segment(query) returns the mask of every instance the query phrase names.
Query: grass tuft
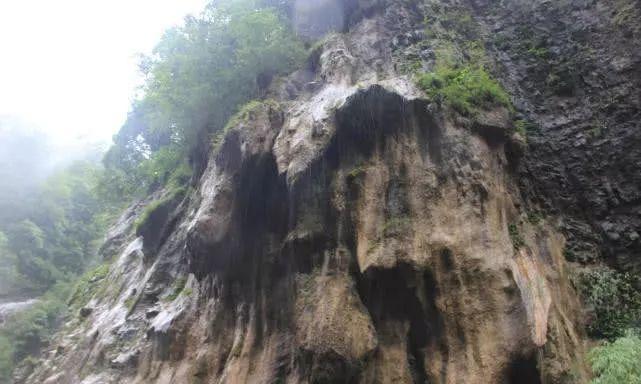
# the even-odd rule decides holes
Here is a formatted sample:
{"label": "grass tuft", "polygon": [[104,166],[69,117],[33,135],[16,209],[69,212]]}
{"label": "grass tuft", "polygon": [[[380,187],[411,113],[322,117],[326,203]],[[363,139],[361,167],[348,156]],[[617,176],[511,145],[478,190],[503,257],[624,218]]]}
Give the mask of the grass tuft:
{"label": "grass tuft", "polygon": [[499,83],[495,80],[482,68],[476,68],[470,65],[457,67],[458,66],[440,65],[433,72],[420,74],[417,79],[418,86],[427,93],[429,97],[438,102],[446,104],[464,116],[473,116],[479,108],[487,110],[501,106],[512,109],[512,105],[509,96]]}

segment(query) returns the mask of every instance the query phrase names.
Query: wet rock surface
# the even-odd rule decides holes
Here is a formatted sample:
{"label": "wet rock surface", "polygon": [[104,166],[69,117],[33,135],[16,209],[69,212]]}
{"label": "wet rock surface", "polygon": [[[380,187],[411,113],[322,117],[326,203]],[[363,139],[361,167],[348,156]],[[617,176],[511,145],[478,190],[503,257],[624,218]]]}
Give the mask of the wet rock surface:
{"label": "wet rock surface", "polygon": [[[472,14],[500,79],[514,97],[517,117],[528,122],[527,139],[513,132],[510,112],[499,108],[486,111],[471,123],[440,109],[427,99],[401,65],[408,56],[418,58],[423,69],[434,66],[434,50],[424,44],[424,6],[402,1],[345,3],[350,14],[341,22],[347,33],[329,36],[303,69],[270,85],[267,100],[229,131],[193,187],[161,213],[162,219],[135,233],[134,222],[156,196],[131,208],[109,235],[102,252],[116,255],[106,284],[88,304],[83,319],[71,319],[52,343],[53,351],[23,382],[86,383],[586,383],[585,336],[579,320],[581,307],[568,275],[568,262],[589,262],[603,256],[622,268],[638,268],[639,218],[639,188],[638,71],[638,30],[615,27],[618,2],[509,2],[503,6],[481,1],[441,2],[463,8]],[[526,218],[532,209],[549,213],[535,223]],[[522,42],[530,36],[544,37],[545,44]]]}
{"label": "wet rock surface", "polygon": [[536,1],[525,4],[516,2],[509,7],[503,8],[484,1],[474,2],[478,19],[486,25],[487,43],[494,53],[503,83],[508,87],[525,119],[532,123],[528,132],[528,152],[520,170],[522,187],[531,200],[551,211],[564,216],[563,231],[568,240],[567,257],[570,261],[593,263],[603,258],[618,268],[641,271],[641,243],[637,237],[641,224],[641,126],[641,94],[638,90],[641,83],[641,33],[637,21],[641,15],[638,1],[619,1],[583,1],[561,2]]}

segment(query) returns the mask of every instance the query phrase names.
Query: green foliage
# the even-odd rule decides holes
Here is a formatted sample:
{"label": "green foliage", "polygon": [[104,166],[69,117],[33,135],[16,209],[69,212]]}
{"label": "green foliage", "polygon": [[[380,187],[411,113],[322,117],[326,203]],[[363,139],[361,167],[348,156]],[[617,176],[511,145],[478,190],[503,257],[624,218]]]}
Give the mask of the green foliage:
{"label": "green foliage", "polygon": [[[167,31],[151,55],[141,59],[140,68],[145,77],[143,96],[134,102],[129,118],[115,138],[115,144],[104,161],[110,166],[135,174],[139,165],[154,157],[154,153],[168,146],[179,148],[183,158],[206,137],[221,131],[231,114],[242,104],[257,96],[261,87],[266,86],[270,78],[295,68],[305,57],[304,47],[287,27],[276,9],[263,6],[261,2],[250,0],[224,0],[210,3],[199,17],[186,17],[184,25]],[[142,172],[153,177],[158,174],[154,172]]]}
{"label": "green foliage", "polygon": [[538,225],[543,219],[543,215],[541,212],[533,211],[529,211],[527,215],[528,222],[534,225]]}
{"label": "green foliage", "polygon": [[148,222],[155,212],[167,206],[176,200],[182,197],[187,192],[187,188],[183,187],[177,187],[175,188],[171,188],[163,197],[148,204],[140,215],[135,222],[134,227],[137,233],[139,232],[140,228],[144,227]]}
{"label": "green foliage", "polygon": [[457,112],[468,117],[473,117],[480,110],[487,110],[500,106],[512,109],[512,105],[509,96],[499,83],[491,77],[485,68],[489,64],[483,42],[477,39],[480,33],[478,25],[466,8],[452,4],[431,0],[427,0],[425,4],[426,8],[425,14],[426,36],[435,54],[435,66],[432,72],[417,74],[417,85],[431,97],[434,101],[448,105]]}
{"label": "green foliage", "polygon": [[28,219],[25,219],[10,228],[10,232],[9,245],[14,249],[26,250],[35,253],[39,253],[44,247],[44,232],[38,226]]}
{"label": "green foliage", "polygon": [[140,215],[136,220],[134,224],[134,230],[138,233],[140,229],[146,225],[153,213],[166,204],[171,200],[167,198],[156,200],[148,204]]}
{"label": "green foliage", "polygon": [[517,225],[513,223],[512,223],[508,225],[508,232],[512,243],[515,250],[518,250],[525,245],[525,241],[520,232]]}
{"label": "green foliage", "polygon": [[136,297],[132,296],[131,296],[127,298],[124,303],[129,312],[130,311],[134,308],[134,307],[136,303]]}
{"label": "green foliage", "polygon": [[9,382],[13,368],[13,347],[11,341],[7,336],[0,332],[0,382]]}
{"label": "green foliage", "polygon": [[281,110],[278,102],[272,99],[267,99],[263,100],[252,100],[243,105],[228,121],[223,129],[213,136],[212,143],[212,149],[217,152],[222,144],[225,135],[231,130],[242,124],[247,122],[255,117],[254,115],[263,107],[277,110]]}
{"label": "green foliage", "polygon": [[[9,342],[12,348],[0,356],[0,375],[7,376],[16,364],[32,355],[37,355],[57,327],[66,310],[72,282],[96,256],[97,244],[119,206],[103,199],[98,192],[99,181],[105,171],[99,166],[86,162],[77,162],[51,176],[33,193],[38,199],[19,201],[26,206],[19,209],[22,214],[13,216],[12,220],[0,221],[0,293],[8,295],[27,295],[37,297],[38,302],[31,307],[11,317],[0,332],[0,344]],[[77,288],[74,304],[79,301],[78,297],[83,290]]]}
{"label": "green foliage", "polygon": [[143,180],[152,188],[165,184],[170,178],[173,171],[179,167],[183,161],[184,155],[178,147],[174,146],[168,146],[162,148],[155,152],[145,161],[141,163],[138,171],[138,177]]}
{"label": "green foliage", "polygon": [[96,183],[94,187],[94,193],[99,199],[107,205],[115,209],[120,208],[124,208],[124,205],[132,200],[136,193],[140,188],[140,183],[136,179],[136,172],[115,167],[109,167],[97,177]]}
{"label": "green foliage", "polygon": [[532,46],[526,51],[530,54],[539,58],[547,58],[549,54],[548,48],[544,47],[540,47]]}
{"label": "green foliage", "polygon": [[445,103],[463,115],[472,117],[478,109],[489,109],[500,106],[511,108],[511,104],[509,96],[496,80],[492,79],[488,73],[482,68],[476,68],[472,66],[451,66],[443,65],[437,67],[434,72],[425,73],[418,76],[417,83],[430,97],[436,101]]}
{"label": "green foliage", "polygon": [[98,290],[101,285],[108,274],[110,269],[110,264],[102,264],[98,266],[82,275],[76,282],[73,293],[68,301],[68,305],[75,311],[85,306],[91,299]]}
{"label": "green foliage", "polygon": [[618,384],[622,383],[635,384],[641,384],[641,337],[636,333],[629,331],[623,337],[619,338],[612,342],[606,342],[602,345],[591,350],[589,354],[589,361],[595,376],[591,384]]}
{"label": "green foliage", "polygon": [[514,125],[515,131],[525,138],[527,138],[528,135],[533,132],[538,132],[539,128],[536,124],[526,120],[522,120],[520,119],[514,121]]}
{"label": "green foliage", "polygon": [[[172,291],[165,299],[165,301],[169,302],[173,301],[177,298],[182,294],[184,289],[187,282],[187,278],[183,277],[180,277],[174,281],[174,283]],[[189,294],[185,294],[190,296],[191,292],[190,291]]]}
{"label": "green foliage", "polygon": [[37,300],[39,301],[29,308],[10,317],[0,331],[0,379],[6,379],[10,376],[14,366],[21,360],[39,353],[42,347],[46,345],[51,335],[56,328],[66,308],[64,301],[70,290],[70,284],[59,282]]}
{"label": "green foliage", "polygon": [[26,289],[24,276],[17,269],[18,262],[17,257],[13,251],[9,248],[7,235],[0,231],[0,296],[8,296],[16,291],[20,291]]}
{"label": "green foliage", "polygon": [[262,108],[270,108],[276,110],[280,110],[280,105],[276,100],[272,99],[266,99],[264,100],[252,100],[242,106],[237,113],[232,116],[224,127],[224,131],[228,131],[239,125],[244,122],[246,122],[254,118],[255,113],[259,111]]}
{"label": "green foliage", "polygon": [[[187,160],[184,148],[176,144],[162,147],[142,158],[135,165],[126,165],[124,169],[117,165],[111,164],[103,174],[99,181],[97,191],[99,197],[103,200],[109,202],[113,205],[122,207],[122,202],[128,202],[137,196],[141,197],[158,188],[165,186],[173,188],[184,186],[191,180],[192,170]],[[104,161],[108,164],[109,151]],[[115,145],[110,151],[119,148]]]}
{"label": "green foliage", "polygon": [[588,330],[591,335],[612,339],[623,335],[628,328],[641,326],[641,293],[634,287],[639,285],[639,277],[626,272],[620,273],[608,268],[604,267],[580,273],[578,281],[578,287],[586,303],[595,315],[588,325]]}
{"label": "green foliage", "polygon": [[89,163],[79,162],[49,177],[36,193],[38,197],[37,201],[24,201],[29,206],[23,209],[24,215],[9,222],[0,222],[3,238],[0,248],[0,277],[8,277],[0,282],[0,293],[20,292],[32,295],[40,294],[59,281],[67,280],[82,273],[85,265],[93,258],[98,242],[115,213],[110,204],[101,199],[96,190],[102,169]]}
{"label": "green foliage", "polygon": [[174,169],[171,173],[168,180],[167,184],[170,189],[177,190],[186,186],[190,181],[193,175],[193,171],[187,162],[181,161]]}
{"label": "green foliage", "polygon": [[355,180],[366,173],[367,168],[363,165],[362,164],[357,166],[356,166],[350,170],[351,171],[347,174],[347,178],[350,182]]}

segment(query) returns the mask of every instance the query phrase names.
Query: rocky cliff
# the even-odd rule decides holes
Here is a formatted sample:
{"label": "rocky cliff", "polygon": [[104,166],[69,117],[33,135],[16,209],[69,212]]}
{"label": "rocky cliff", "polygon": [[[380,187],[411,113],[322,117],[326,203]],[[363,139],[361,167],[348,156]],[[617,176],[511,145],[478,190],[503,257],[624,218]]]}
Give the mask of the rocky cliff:
{"label": "rocky cliff", "polygon": [[[328,35],[313,51],[304,69],[271,82],[262,100],[243,110],[211,153],[206,168],[185,191],[163,190],[131,207],[111,231],[101,253],[114,260],[91,300],[64,325],[41,364],[22,381],[52,383],[579,383],[588,382],[581,303],[569,278],[574,265],[604,259],[621,268],[638,269],[640,212],[639,30],[628,26],[639,13],[638,1],[556,1],[391,1],[330,3],[344,7],[343,33]],[[416,84],[413,71],[429,71],[435,66],[446,40],[449,54],[463,60],[476,60],[470,41],[483,47],[483,59],[511,96],[515,109],[496,106],[467,117],[433,101]],[[307,14],[305,26],[317,32],[313,17]],[[153,214],[141,221],[145,207],[154,204]]]}

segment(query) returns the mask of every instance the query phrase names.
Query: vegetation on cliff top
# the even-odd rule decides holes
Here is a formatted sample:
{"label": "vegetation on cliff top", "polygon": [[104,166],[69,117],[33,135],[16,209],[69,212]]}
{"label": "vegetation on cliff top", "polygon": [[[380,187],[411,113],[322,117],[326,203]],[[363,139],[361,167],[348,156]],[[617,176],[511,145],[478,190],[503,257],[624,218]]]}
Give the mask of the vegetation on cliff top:
{"label": "vegetation on cliff top", "polygon": [[510,107],[511,103],[509,96],[496,80],[492,79],[485,69],[481,67],[474,67],[470,65],[460,66],[452,66],[443,65],[435,67],[435,71],[418,75],[417,84],[435,101],[447,104],[463,115],[472,117],[477,109],[490,109],[497,106]]}
{"label": "vegetation on cliff top", "polygon": [[[167,31],[151,55],[143,58],[139,66],[145,77],[142,96],[134,101],[129,117],[115,139],[114,144],[105,157],[105,165],[120,177],[114,178],[115,186],[121,190],[132,191],[131,185],[141,185],[143,191],[155,183],[148,177],[169,172],[179,163],[162,163],[162,168],[157,160],[165,150],[174,153],[178,159],[186,159],[189,154],[193,162],[201,162],[208,149],[209,138],[224,130],[227,121],[240,106],[259,95],[259,91],[268,85],[272,77],[290,71],[300,64],[305,56],[305,49],[289,28],[289,23],[279,8],[269,7],[266,1],[250,0],[226,0],[209,4],[200,16],[186,18],[184,26]],[[145,171],[145,163],[154,163],[152,175]]]}
{"label": "vegetation on cliff top", "polygon": [[136,220],[134,226],[136,233],[140,234],[142,229],[149,225],[149,220],[153,218],[155,213],[162,209],[164,209],[176,203],[186,195],[187,188],[183,186],[181,187],[172,187],[160,198],[148,204]]}
{"label": "vegetation on cliff top", "polygon": [[243,105],[234,115],[230,117],[224,128],[220,130],[212,136],[212,150],[217,151],[220,147],[226,134],[240,124],[246,122],[254,117],[253,115],[262,107],[271,108],[275,110],[281,110],[278,102],[272,99],[267,99],[263,100],[252,100]]}
{"label": "vegetation on cliff top", "polygon": [[445,5],[440,2],[428,0],[426,4],[429,10],[425,17],[425,35],[435,56],[434,66],[430,72],[423,73],[419,71],[416,76],[417,85],[434,101],[450,106],[457,112],[466,117],[473,117],[479,109],[490,109],[501,106],[511,109],[512,104],[509,96],[503,87],[490,74],[487,70],[488,59],[482,42],[477,39],[479,32],[479,26],[467,10],[461,7]]}

